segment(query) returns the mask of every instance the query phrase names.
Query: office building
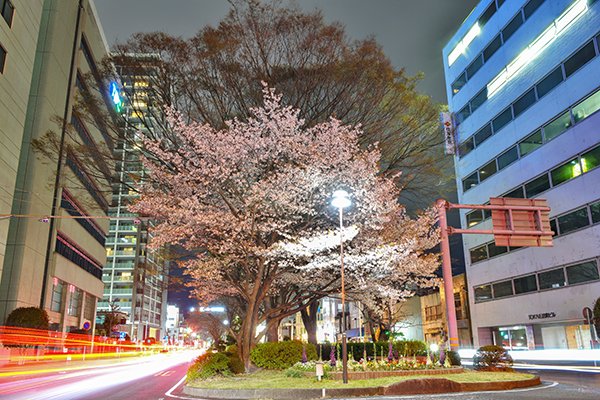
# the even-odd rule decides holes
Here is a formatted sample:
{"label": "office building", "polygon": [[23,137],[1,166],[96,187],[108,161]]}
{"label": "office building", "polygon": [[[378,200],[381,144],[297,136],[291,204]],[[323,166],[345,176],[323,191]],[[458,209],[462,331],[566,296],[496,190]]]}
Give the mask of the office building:
{"label": "office building", "polygon": [[163,250],[152,250],[147,246],[152,236],[150,229],[153,222],[142,218],[128,210],[128,206],[139,195],[135,187],[144,177],[140,149],[141,138],[159,134],[155,127],[160,126],[158,119],[162,118],[162,111],[152,107],[154,91],[150,75],[157,60],[156,56],[139,54],[124,56],[114,55],[113,59],[122,86],[119,91],[122,95],[123,137],[115,146],[116,175],[113,184],[112,202],[109,212],[111,219],[106,245],[107,261],[103,274],[104,296],[98,307],[98,311],[109,311],[112,305],[129,316],[125,328],[131,337],[140,340],[151,338],[160,339],[166,335],[165,325],[167,316],[167,277],[169,264]]}
{"label": "office building", "polygon": [[[593,305],[600,294],[599,256],[600,220],[600,63],[600,2],[593,0],[485,0],[478,4],[443,50],[449,108],[455,115],[457,148],[455,166],[460,202],[464,204],[485,204],[491,197],[544,198],[549,202],[552,229],[556,232],[553,247],[529,247],[521,248],[496,246],[492,236],[464,235],[464,242],[472,324],[475,346],[496,343],[512,349],[589,348],[592,335],[589,325],[584,324],[582,309]],[[463,227],[491,228],[490,213],[466,210],[460,215]]]}
{"label": "office building", "polygon": [[[81,329],[86,321],[94,322],[97,299],[102,296],[102,270],[106,257],[104,245],[109,223],[107,219],[110,171],[106,165],[104,177],[92,174],[73,145],[76,140],[100,151],[113,145],[111,139],[101,125],[89,123],[87,116],[73,112],[79,101],[92,95],[109,109],[113,107],[98,73],[100,60],[108,54],[108,48],[92,1],[28,0],[2,0],[0,27],[1,62],[0,85],[2,107],[0,111],[1,153],[2,213],[14,215],[0,221],[0,264],[1,268],[0,295],[0,322],[17,307],[43,307],[48,312],[52,329],[65,332]],[[97,79],[101,93],[87,86],[83,77],[89,74]],[[36,140],[48,151],[43,153],[33,144]],[[56,141],[50,141],[49,130]]]}

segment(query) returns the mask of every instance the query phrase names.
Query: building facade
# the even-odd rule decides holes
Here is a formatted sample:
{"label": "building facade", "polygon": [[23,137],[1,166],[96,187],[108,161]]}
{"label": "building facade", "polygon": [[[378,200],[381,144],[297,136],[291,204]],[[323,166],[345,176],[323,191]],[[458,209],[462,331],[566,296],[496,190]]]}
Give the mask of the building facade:
{"label": "building facade", "polygon": [[106,245],[107,261],[102,278],[105,286],[103,299],[98,305],[98,311],[106,311],[115,306],[129,315],[126,328],[131,337],[141,341],[149,337],[160,339],[166,335],[165,324],[167,316],[167,277],[169,264],[162,250],[152,250],[147,246],[152,236],[150,230],[152,223],[129,211],[128,206],[139,195],[135,187],[144,177],[140,150],[141,138],[157,134],[154,130],[162,112],[151,108],[153,88],[149,74],[156,59],[153,55],[128,55],[128,62],[119,62],[119,57],[114,57],[117,71],[122,87],[114,89],[122,94],[123,138],[115,145],[116,174],[113,184],[112,204],[109,208],[110,224]]}
{"label": "building facade", "polygon": [[[543,248],[520,248],[496,246],[491,236],[465,234],[464,243],[473,334],[476,346],[493,343],[513,349],[568,348],[589,348],[593,333],[583,320],[582,309],[592,305],[600,294],[600,276],[598,268],[600,248],[600,85],[600,2],[595,0],[485,0],[478,4],[443,50],[447,95],[450,110],[454,113],[456,146],[455,166],[460,202],[466,204],[485,204],[492,197],[543,198],[549,202],[554,246]],[[491,229],[490,215],[486,212],[465,210],[460,216],[463,228]]]}
{"label": "building facade", "polygon": [[[10,207],[12,217],[0,220],[1,275],[0,288],[0,320],[4,320],[11,311],[19,307],[42,307],[48,312],[52,329],[65,332],[82,328],[85,321],[95,322],[96,300],[103,295],[102,270],[105,259],[104,241],[108,226],[107,213],[109,200],[107,195],[110,176],[93,176],[73,146],[73,138],[101,151],[113,145],[108,134],[73,111],[79,99],[86,96],[96,96],[106,107],[110,107],[107,93],[94,91],[86,86],[81,77],[89,73],[99,79],[97,63],[109,52],[93,3],[89,0],[64,2],[59,0],[28,1],[2,0],[3,11],[9,2],[14,10],[9,24],[5,14],[0,21],[0,42],[3,48],[0,83],[2,103],[7,102],[1,113],[9,112],[9,116],[2,115],[2,163],[8,167],[2,169],[2,203],[3,213]],[[49,150],[46,155],[39,152],[40,146]],[[53,132],[54,142],[48,139],[48,131]]]}

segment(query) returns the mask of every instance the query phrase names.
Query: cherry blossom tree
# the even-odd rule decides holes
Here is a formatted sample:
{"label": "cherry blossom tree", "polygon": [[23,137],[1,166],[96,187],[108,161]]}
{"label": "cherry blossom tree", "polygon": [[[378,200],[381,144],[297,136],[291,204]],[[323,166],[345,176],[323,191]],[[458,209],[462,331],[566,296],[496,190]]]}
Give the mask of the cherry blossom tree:
{"label": "cherry blossom tree", "polygon": [[[380,151],[373,145],[365,149],[359,142],[361,130],[333,119],[307,127],[298,110],[282,104],[281,95],[264,85],[264,106],[252,108],[249,119],[227,121],[224,128],[215,128],[207,124],[189,123],[178,113],[168,110],[168,121],[177,140],[170,143],[148,140],[144,144],[151,156],[144,160],[149,176],[141,188],[141,198],[131,209],[157,220],[153,245],[178,244],[196,252],[197,256],[185,262],[185,268],[193,280],[193,293],[201,302],[224,301],[237,312],[239,329],[235,332],[241,360],[249,367],[249,352],[264,333],[256,331],[261,323],[282,318],[305,308],[316,299],[340,290],[339,244],[342,239],[347,247],[346,270],[348,291],[367,302],[380,298],[402,298],[419,286],[431,284],[438,257],[427,250],[435,245],[432,214],[426,213],[412,221],[398,202],[399,191],[392,177],[379,174]],[[342,187],[351,193],[353,205],[346,213],[346,227],[341,233],[337,225],[337,212],[329,205],[331,192]]]}

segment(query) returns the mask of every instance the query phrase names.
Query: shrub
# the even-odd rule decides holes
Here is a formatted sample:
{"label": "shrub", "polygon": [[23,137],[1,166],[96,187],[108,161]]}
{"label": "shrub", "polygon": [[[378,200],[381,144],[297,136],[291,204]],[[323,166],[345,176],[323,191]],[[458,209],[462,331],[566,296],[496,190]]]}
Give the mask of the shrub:
{"label": "shrub", "polygon": [[236,353],[226,353],[228,356],[229,360],[228,365],[230,369],[230,371],[234,374],[240,374],[245,373],[245,367],[238,354]]}
{"label": "shrub", "polygon": [[47,312],[43,309],[35,307],[22,307],[14,310],[8,315],[6,322],[6,326],[11,326],[45,330],[49,330],[49,318]]}
{"label": "shrub", "polygon": [[206,379],[218,375],[227,376],[231,374],[230,364],[230,357],[223,353],[206,353],[197,358],[192,366],[188,369],[187,376],[187,380],[191,381],[199,379]]}
{"label": "shrub", "polygon": [[446,357],[448,358],[450,365],[455,366],[461,366],[462,364],[460,355],[455,351],[450,350],[446,351]]}
{"label": "shrub", "polygon": [[311,344],[304,344],[299,341],[287,341],[283,342],[270,342],[258,344],[251,352],[250,356],[252,361],[256,366],[267,369],[277,369],[282,370],[290,367],[296,363],[302,360],[302,352],[303,346],[306,346],[306,352],[308,360],[315,360],[317,357],[315,346]]}
{"label": "shrub", "polygon": [[473,359],[473,365],[475,370],[510,370],[513,363],[512,357],[508,353],[503,347],[494,345],[486,345],[488,346],[483,346],[478,349]]}

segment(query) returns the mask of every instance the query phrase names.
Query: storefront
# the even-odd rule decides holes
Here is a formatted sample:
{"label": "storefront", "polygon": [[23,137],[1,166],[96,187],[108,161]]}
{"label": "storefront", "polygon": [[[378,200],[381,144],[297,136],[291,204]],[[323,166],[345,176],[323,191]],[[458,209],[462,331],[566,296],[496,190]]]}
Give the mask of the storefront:
{"label": "storefront", "polygon": [[573,322],[555,323],[542,323],[531,325],[519,325],[507,327],[496,327],[491,329],[493,344],[500,345],[510,350],[529,350],[552,349],[591,349],[593,336],[589,325],[583,324],[582,321],[571,321]]}

